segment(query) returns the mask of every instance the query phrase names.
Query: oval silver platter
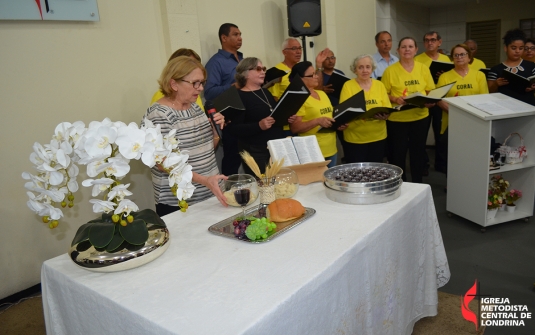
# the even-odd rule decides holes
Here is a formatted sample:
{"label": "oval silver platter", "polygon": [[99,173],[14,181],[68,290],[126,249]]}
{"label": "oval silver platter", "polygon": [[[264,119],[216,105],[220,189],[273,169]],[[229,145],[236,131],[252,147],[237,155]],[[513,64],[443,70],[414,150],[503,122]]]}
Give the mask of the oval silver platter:
{"label": "oval silver platter", "polygon": [[[240,240],[234,236],[234,227],[232,223],[235,219],[243,215],[240,213],[223,220],[209,227],[208,231],[216,235],[229,238],[240,241],[251,243],[261,243],[268,242],[278,237],[313,216],[316,212],[316,210],[311,208],[305,207],[305,213],[301,217],[281,223],[276,223],[277,227],[274,233],[270,234],[266,239],[251,241],[253,240],[246,239]],[[253,206],[252,208],[246,209],[246,216],[255,216],[258,212],[257,206]]]}

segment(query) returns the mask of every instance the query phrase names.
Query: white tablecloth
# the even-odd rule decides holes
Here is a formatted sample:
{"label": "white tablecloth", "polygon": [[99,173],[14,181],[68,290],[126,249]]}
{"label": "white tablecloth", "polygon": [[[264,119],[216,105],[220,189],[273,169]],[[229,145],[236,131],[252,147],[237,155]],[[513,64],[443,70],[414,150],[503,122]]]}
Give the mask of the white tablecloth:
{"label": "white tablecloth", "polygon": [[448,282],[450,273],[429,185],[403,183],[401,197],[388,203],[373,205],[347,205],[334,202],[327,198],[320,183],[300,188],[296,198],[306,206],[317,210],[315,216],[268,243],[252,244],[213,235],[207,231],[208,227],[224,218],[240,212],[238,208],[224,208],[213,199],[191,206],[186,213],[177,212],[165,217],[171,234],[171,246],[160,258],[139,268],[115,273],[94,273],[78,267],[65,254],[45,262],[42,269],[43,303],[48,334],[232,334],[411,334],[415,322],[422,317],[437,315],[437,289]]}

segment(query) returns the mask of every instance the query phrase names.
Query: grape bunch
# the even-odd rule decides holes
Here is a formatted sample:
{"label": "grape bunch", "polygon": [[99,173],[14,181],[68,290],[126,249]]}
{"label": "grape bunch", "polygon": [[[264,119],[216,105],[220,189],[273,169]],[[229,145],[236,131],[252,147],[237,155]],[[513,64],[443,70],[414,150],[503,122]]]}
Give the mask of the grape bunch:
{"label": "grape bunch", "polygon": [[250,225],[246,229],[246,236],[251,240],[255,240],[264,239],[268,237],[268,232],[272,231],[276,228],[276,224],[263,217],[264,218],[258,219],[258,218],[253,221],[251,221]]}
{"label": "grape bunch", "polygon": [[[249,226],[251,221],[250,218],[237,218],[233,221],[234,231],[234,235],[239,239],[246,239],[246,230],[248,226]],[[251,218],[252,219],[254,220],[256,218]]]}
{"label": "grape bunch", "polygon": [[397,174],[392,170],[387,168],[372,167],[368,168],[356,168],[346,169],[339,172],[333,175],[333,179],[340,181],[347,182],[372,182],[385,180],[395,176]]}

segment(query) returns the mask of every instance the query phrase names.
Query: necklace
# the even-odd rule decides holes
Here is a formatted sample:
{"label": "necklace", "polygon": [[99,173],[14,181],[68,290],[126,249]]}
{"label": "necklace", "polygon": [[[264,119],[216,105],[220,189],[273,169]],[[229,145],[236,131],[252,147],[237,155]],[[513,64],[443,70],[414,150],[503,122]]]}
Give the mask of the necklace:
{"label": "necklace", "polygon": [[251,89],[250,92],[251,92],[263,102],[269,107],[270,111],[270,112],[274,112],[273,111],[271,104],[270,104],[268,99],[265,93],[262,89],[260,89],[262,92],[264,96],[265,100],[263,99],[253,91]]}

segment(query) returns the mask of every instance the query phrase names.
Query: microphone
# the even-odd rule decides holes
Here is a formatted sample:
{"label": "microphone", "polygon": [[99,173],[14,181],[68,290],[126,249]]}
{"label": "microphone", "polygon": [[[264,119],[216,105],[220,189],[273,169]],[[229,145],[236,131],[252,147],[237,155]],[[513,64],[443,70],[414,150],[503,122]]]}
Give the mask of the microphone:
{"label": "microphone", "polygon": [[204,105],[206,113],[208,113],[208,115],[212,121],[214,127],[216,131],[216,132],[220,139],[220,144],[222,140],[222,131],[219,125],[215,123],[214,116],[217,112],[215,107],[212,101],[208,100],[207,100]]}

